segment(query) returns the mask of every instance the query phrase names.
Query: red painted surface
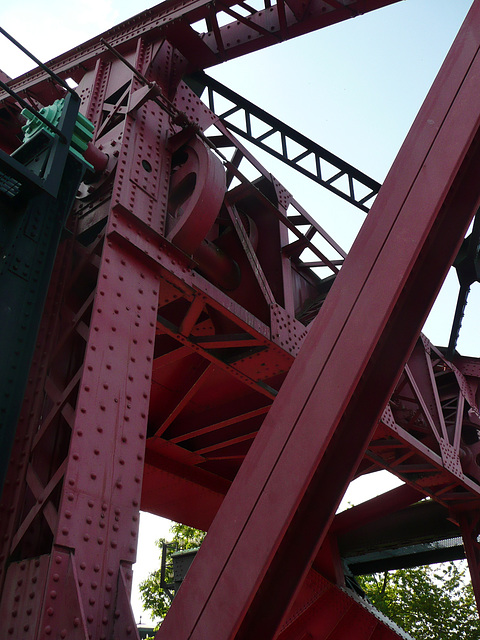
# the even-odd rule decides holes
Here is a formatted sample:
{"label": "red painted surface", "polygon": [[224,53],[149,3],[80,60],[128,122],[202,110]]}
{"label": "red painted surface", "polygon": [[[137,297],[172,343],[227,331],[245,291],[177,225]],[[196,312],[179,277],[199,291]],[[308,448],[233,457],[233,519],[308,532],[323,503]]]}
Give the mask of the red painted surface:
{"label": "red painted surface", "polygon": [[[478,204],[479,195],[474,183],[472,158],[476,158],[479,120],[476,92],[478,38],[474,39],[480,8],[477,3],[459,35],[341,271],[254,444],[223,504],[186,582],[158,635],[159,639],[175,632],[177,638],[224,638],[273,637],[289,603],[295,595],[325,535],[344,492],[374,432],[377,423],[438,290]],[[231,594],[228,607],[221,605],[226,593]],[[470,105],[468,118],[465,113],[465,103]],[[296,553],[290,553],[295,540]]]}
{"label": "red painted surface", "polygon": [[[176,638],[395,638],[399,635],[338,587],[344,582],[335,538],[344,526],[357,527],[383,514],[385,498],[334,520],[335,509],[352,477],[386,467],[409,484],[388,503],[392,512],[426,494],[448,507],[470,541],[478,525],[470,519],[479,497],[478,446],[467,437],[479,425],[477,392],[480,363],[461,357],[451,364],[425,339],[416,342],[420,328],[479,201],[474,167],[477,160],[479,2],[475,6],[424,106],[343,268],[345,253],[238,141],[181,79],[184,74],[385,5],[389,2],[277,4],[244,18],[233,3],[167,2],[102,35],[121,55],[115,56],[97,38],[53,61],[53,71],[77,81],[84,114],[94,122],[97,174],[82,186],[69,226],[72,234],[58,253],[1,506],[0,529],[0,616],[9,639],[66,638],[136,638],[129,596],[140,508],[211,531],[158,637]],[[39,70],[12,81],[17,92],[29,88],[46,105],[60,94]],[[305,247],[326,265],[325,274],[338,277],[322,308],[327,285],[301,261]],[[467,550],[478,595],[478,550],[472,541]],[[211,30],[202,37],[190,25],[206,18]],[[316,242],[320,238],[331,245],[329,259]],[[308,330],[304,323],[321,308],[320,317]],[[221,25],[221,14],[233,17],[229,28]],[[10,151],[12,139],[2,138],[0,144]],[[216,137],[203,136],[213,123]],[[18,126],[13,109],[9,127]],[[254,171],[254,183],[243,176]]]}

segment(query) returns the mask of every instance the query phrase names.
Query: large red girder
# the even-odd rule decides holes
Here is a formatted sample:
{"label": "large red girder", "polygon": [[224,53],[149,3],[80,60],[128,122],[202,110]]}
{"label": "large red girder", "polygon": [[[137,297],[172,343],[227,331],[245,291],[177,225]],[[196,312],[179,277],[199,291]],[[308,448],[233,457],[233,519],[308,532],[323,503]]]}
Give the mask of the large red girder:
{"label": "large red girder", "polygon": [[[412,486],[388,503],[391,510],[407,506],[425,494],[447,507],[451,518],[463,527],[470,565],[478,572],[477,523],[471,515],[479,500],[476,449],[467,436],[477,429],[479,363],[458,357],[453,366],[425,340],[415,343],[425,316],[479,201],[474,176],[478,114],[475,91],[478,1],[411,133],[344,268],[345,253],[179,78],[184,73],[273,43],[265,25],[284,39],[390,3],[318,2],[301,8],[281,3],[221,28],[212,12],[232,14],[226,5],[164,3],[103,35],[120,55],[116,57],[98,38],[52,62],[54,71],[78,80],[83,112],[96,124],[96,146],[109,157],[105,171],[82,186],[69,230],[74,234],[58,255],[2,502],[1,612],[9,638],[135,638],[134,622],[128,602],[140,507],[211,531],[160,634],[172,637],[241,637],[396,638],[399,634],[341,591],[343,575],[335,539],[343,527],[333,513],[350,478],[385,467]],[[11,84],[46,104],[59,94],[36,70]],[[210,207],[221,207],[210,230],[195,222],[204,196]],[[301,261],[306,248],[331,276],[322,280]],[[379,508],[352,513],[353,526],[376,520]],[[202,18],[210,20],[213,32],[201,38],[189,25]],[[195,158],[217,145],[216,159],[197,165]],[[319,320],[307,331],[301,320],[311,319],[326,300]],[[234,30],[238,44],[227,48],[224,33]],[[226,193],[213,165],[223,162]],[[313,404],[295,417],[311,392]],[[203,135],[214,124],[216,133]]]}
{"label": "large red girder", "polygon": [[[104,39],[122,53],[127,50],[141,37],[146,37],[149,41],[160,43],[164,37],[177,49],[177,79],[187,72],[205,68],[286,40],[398,2],[398,0],[350,0],[343,2],[329,2],[325,0],[313,0],[309,2],[287,2],[281,0],[277,3],[262,2],[245,4],[230,0],[220,3],[212,3],[208,0],[200,0],[184,3],[173,0],[168,0],[130,19],[79,47],[49,62],[50,68],[61,77],[74,77],[92,67],[106,49],[100,40]],[[52,101],[55,89],[48,81],[48,75],[40,69],[27,73],[14,80],[11,85],[17,92],[35,87],[36,91],[43,91],[42,98]],[[5,98],[5,94],[0,92],[0,99]]]}

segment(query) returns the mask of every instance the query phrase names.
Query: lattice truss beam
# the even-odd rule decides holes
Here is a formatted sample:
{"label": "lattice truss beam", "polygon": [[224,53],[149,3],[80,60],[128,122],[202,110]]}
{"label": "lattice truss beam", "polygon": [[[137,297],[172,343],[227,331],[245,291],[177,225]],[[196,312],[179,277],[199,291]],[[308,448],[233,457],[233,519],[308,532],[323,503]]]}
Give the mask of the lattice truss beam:
{"label": "lattice truss beam", "polygon": [[[137,636],[128,600],[140,508],[212,531],[159,637],[277,638],[396,638],[403,635],[348,592],[340,556],[351,552],[343,523],[333,515],[346,486],[353,477],[386,467],[407,483],[399,493],[348,515],[350,530],[375,523],[382,513],[399,511],[427,495],[441,510],[442,519],[463,527],[471,568],[478,573],[477,522],[471,514],[478,505],[480,480],[477,460],[479,363],[459,356],[452,363],[425,339],[416,342],[422,322],[479,202],[474,171],[478,119],[476,79],[479,7],[477,3],[446,65],[447,90],[440,79],[429,99],[398,161],[402,189],[382,188],[350,256],[234,136],[226,114],[219,118],[192,90],[191,72],[389,2],[319,2],[303,4],[164,3],[52,62],[53,71],[76,80],[84,114],[95,124],[95,149],[106,165],[82,183],[52,277],[1,505],[1,618],[10,638],[129,638]],[[364,209],[378,188],[368,178],[304,139],[305,151],[314,156],[319,183],[338,189],[317,167],[326,159],[349,184],[342,196]],[[63,94],[38,69],[10,83],[35,106],[47,105]],[[18,110],[10,98],[2,94],[3,133],[19,130]],[[443,168],[427,195],[420,177],[421,166]],[[297,134],[283,128],[283,158],[298,166],[304,158],[289,156],[288,137]],[[235,100],[247,119],[242,135],[252,135],[251,106]],[[422,129],[425,113],[441,124],[437,132]],[[354,179],[370,190],[359,197]],[[281,125],[256,111],[273,129]],[[227,593],[229,606],[217,606]]]}
{"label": "lattice truss beam", "polygon": [[[378,182],[300,133],[206,74],[198,74],[190,80],[200,88],[205,88],[209,108],[216,113],[229,129],[285,163],[363,211],[367,213],[381,186]],[[220,139],[215,142],[221,145]],[[216,106],[219,101],[222,106]]]}

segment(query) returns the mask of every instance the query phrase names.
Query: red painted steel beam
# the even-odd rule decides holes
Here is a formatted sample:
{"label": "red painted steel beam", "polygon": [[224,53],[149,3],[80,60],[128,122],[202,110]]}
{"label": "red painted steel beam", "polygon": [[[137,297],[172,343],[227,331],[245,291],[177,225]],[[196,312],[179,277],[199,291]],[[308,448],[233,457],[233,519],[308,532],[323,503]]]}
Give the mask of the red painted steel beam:
{"label": "red painted steel beam", "polygon": [[[184,58],[184,72],[203,69],[266,47],[284,40],[290,39],[397,2],[399,0],[351,0],[347,3],[334,6],[321,0],[313,0],[307,3],[280,0],[275,5],[265,1],[265,8],[245,18],[239,16],[228,24],[224,24],[226,11],[238,13],[236,0],[225,0],[221,3],[212,3],[208,0],[169,0],[145,11],[49,62],[50,69],[62,77],[75,76],[79,71],[93,68],[98,57],[110,58],[102,39],[122,52],[128,51],[139,37],[147,37],[152,43],[166,37]],[[59,97],[49,81],[49,77],[42,69],[36,69],[20,76],[8,85],[18,92],[41,85],[46,105]],[[190,25],[205,19],[212,25],[206,33],[198,33]],[[9,95],[0,90],[0,101]],[[222,14],[219,21],[216,16]]]}
{"label": "red painted steel beam", "polygon": [[192,33],[185,24],[179,23],[174,24],[168,29],[167,38],[185,57],[189,62],[189,70],[205,69],[214,65],[316,30],[397,2],[399,0],[351,0],[348,4],[338,3],[334,6],[321,0],[313,0],[308,3],[279,0],[271,5],[267,3],[264,9],[245,17],[238,12],[237,3],[230,1],[215,4],[215,14],[211,9],[207,17],[213,22],[219,13],[225,13],[235,20],[229,24],[212,29],[195,40]]}
{"label": "red painted steel beam", "polygon": [[367,606],[358,599],[354,598],[329,580],[321,573],[311,570],[303,584],[299,594],[286,616],[285,621],[277,637],[278,640],[332,640],[336,639],[361,640],[399,640],[405,636],[398,633],[399,629],[393,623],[389,624],[386,620],[375,617]]}
{"label": "red painted steel beam", "polygon": [[332,532],[337,536],[346,531],[350,531],[374,520],[405,508],[416,502],[423,499],[425,496],[414,488],[406,484],[404,484],[354,507],[346,510],[336,516],[332,528]]}
{"label": "red painted steel beam", "polygon": [[480,612],[480,545],[478,541],[480,533],[480,520],[478,512],[463,513],[459,514],[459,519],[462,533],[462,537],[469,568],[473,588],[477,607]]}
{"label": "red painted steel beam", "polygon": [[[210,526],[213,519],[219,508],[230,485],[228,481],[187,463],[147,449],[145,459],[143,478],[141,509],[206,531]],[[173,446],[168,447],[165,442],[166,453],[172,455],[170,450]]]}
{"label": "red painted steel beam", "polygon": [[342,496],[359,463],[406,360],[479,203],[478,183],[480,108],[478,85],[480,78],[480,2],[476,0],[388,176],[371,211],[260,432],[223,503],[198,556],[157,637],[179,640],[265,638],[274,637],[285,613],[296,594],[327,531]]}

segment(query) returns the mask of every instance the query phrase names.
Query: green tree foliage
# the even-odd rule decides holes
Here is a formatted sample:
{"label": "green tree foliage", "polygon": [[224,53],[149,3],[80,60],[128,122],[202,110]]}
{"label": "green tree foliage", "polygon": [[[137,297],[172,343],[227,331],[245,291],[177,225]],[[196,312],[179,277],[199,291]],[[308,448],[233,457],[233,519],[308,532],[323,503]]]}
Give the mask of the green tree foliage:
{"label": "green tree foliage", "polygon": [[429,567],[423,566],[410,569],[405,569],[356,578],[374,606],[410,634],[417,640],[480,640],[480,624],[473,591],[464,562],[460,563],[449,562]]}
{"label": "green tree foliage", "polygon": [[[465,562],[458,563],[450,562],[430,567],[426,566],[399,570],[367,576],[358,576],[357,580],[369,599],[376,608],[410,634],[417,640],[480,640],[480,623],[472,587],[468,576]],[[139,586],[144,609],[161,622],[167,613],[171,603],[169,596],[161,586],[160,568],[151,573]],[[191,549],[199,547],[205,536],[205,532],[180,524],[173,524],[170,530],[172,535],[167,552],[167,562],[166,583],[173,582],[171,556],[175,551]],[[161,539],[156,542],[160,549],[165,539]]]}
{"label": "green tree foliage", "polygon": [[[139,586],[143,607],[145,611],[150,611],[151,615],[156,619],[163,620],[170,606],[171,602],[169,595],[161,585],[161,568],[152,572]],[[166,571],[165,582],[169,583],[173,582],[173,574],[171,557],[176,551],[192,549],[200,546],[206,534],[202,531],[182,524],[174,523],[170,529],[172,537],[168,544],[166,555]],[[156,542],[161,551],[166,540],[163,537]],[[160,554],[160,568],[161,566],[162,550]]]}

